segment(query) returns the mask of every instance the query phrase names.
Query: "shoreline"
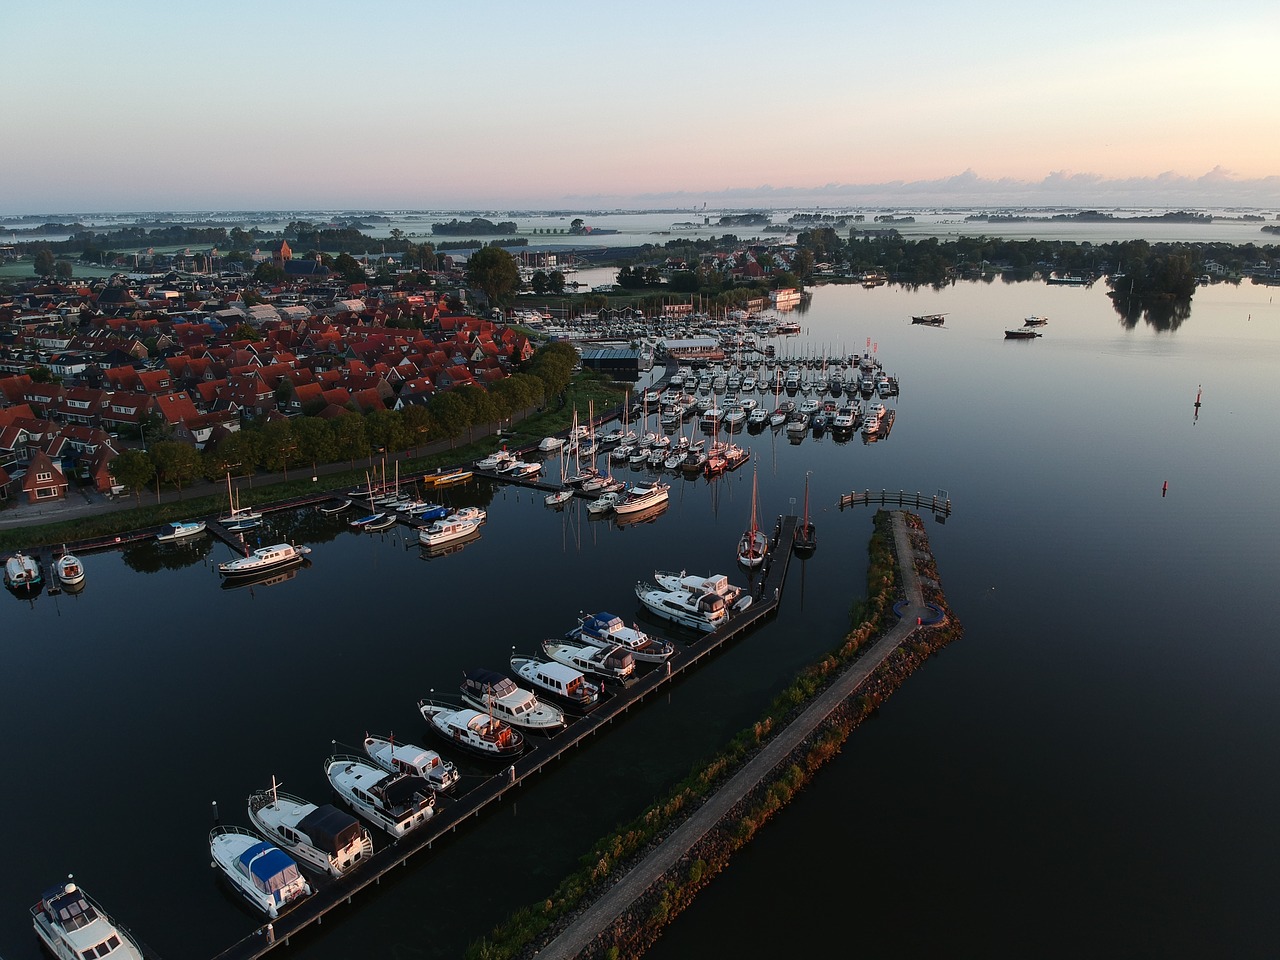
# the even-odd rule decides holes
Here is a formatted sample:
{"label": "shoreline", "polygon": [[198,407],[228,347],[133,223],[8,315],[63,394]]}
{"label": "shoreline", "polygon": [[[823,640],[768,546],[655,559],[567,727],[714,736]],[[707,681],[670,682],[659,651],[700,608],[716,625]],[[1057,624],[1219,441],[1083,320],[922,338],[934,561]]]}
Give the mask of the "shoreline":
{"label": "shoreline", "polygon": [[[751,838],[833,757],[853,730],[879,707],[924,661],[963,633],[946,606],[922,521],[913,513],[878,511],[869,547],[868,597],[840,646],[806,671],[778,700],[770,714],[739,736],[719,756],[632,822],[596,845],[589,857],[595,865],[565,880],[545,903],[519,912],[468,951],[468,957],[637,958]],[[926,624],[926,616],[940,610],[943,615]]]}

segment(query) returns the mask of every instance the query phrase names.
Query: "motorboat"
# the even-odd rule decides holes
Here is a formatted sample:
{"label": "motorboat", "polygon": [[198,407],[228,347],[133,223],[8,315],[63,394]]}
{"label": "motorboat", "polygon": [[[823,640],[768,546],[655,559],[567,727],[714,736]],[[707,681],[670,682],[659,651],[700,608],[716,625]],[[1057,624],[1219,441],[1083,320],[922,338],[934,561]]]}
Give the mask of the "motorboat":
{"label": "motorboat", "polygon": [[1030,327],[1042,326],[1048,323],[1048,318],[1042,316],[1034,315],[1024,319],[1024,326]]}
{"label": "motorboat", "polygon": [[750,605],[751,598],[746,588],[731,583],[725,575],[712,574],[705,577],[689,574],[683,570],[678,573],[655,570],[654,581],[660,588],[670,590],[683,590],[697,594],[711,592],[722,598],[728,607],[730,613],[740,612]]}
{"label": "motorboat", "polygon": [[670,590],[645,582],[638,582],[636,586],[637,597],[651,613],[690,628],[703,632],[711,632],[727,620],[729,609],[723,598],[713,592],[695,593],[682,589]]}
{"label": "motorboat", "polygon": [[129,933],[70,880],[47,890],[38,902],[30,908],[35,932],[52,954],[60,960],[81,960],[85,958],[110,956],[115,960],[144,960],[141,948]]}
{"label": "motorboat", "polygon": [[37,589],[43,582],[43,576],[38,562],[33,558],[19,552],[5,559],[4,580],[5,586],[14,591],[25,591]]}
{"label": "motorboat", "polygon": [[614,510],[622,498],[620,494],[616,492],[604,493],[599,497],[589,502],[587,506],[588,513],[592,515],[602,515]]}
{"label": "motorboat", "polygon": [[491,471],[499,471],[502,467],[516,461],[515,455],[508,452],[504,449],[496,452],[484,458],[475,461],[474,465],[476,469]]}
{"label": "motorboat", "polygon": [[547,506],[560,506],[573,498],[575,492],[571,489],[566,487],[545,496],[544,501]]}
{"label": "motorboat", "polygon": [[620,515],[640,512],[668,500],[669,484],[659,480],[633,484],[629,486],[619,502],[614,507],[615,512]]}
{"label": "motorboat", "polygon": [[479,757],[494,759],[514,758],[523,751],[525,744],[523,735],[508,724],[473,709],[431,700],[421,700],[418,704],[419,710],[435,732],[458,749]]}
{"label": "motorboat", "polygon": [[928,314],[912,316],[912,324],[940,327],[944,324],[945,318],[945,314]]}
{"label": "motorboat", "polygon": [[537,462],[518,460],[506,472],[507,476],[524,479],[534,477],[541,473],[542,469],[542,464]]}
{"label": "motorboat", "polygon": [[585,673],[616,680],[624,680],[634,674],[635,660],[631,653],[618,646],[604,648],[587,643],[579,644],[548,639],[542,642],[543,651],[549,658]]}
{"label": "motorboat", "polygon": [[247,556],[218,564],[218,571],[221,576],[228,578],[250,576],[300,565],[311,548],[282,543],[256,549]]}
{"label": "motorboat", "polygon": [[618,646],[628,651],[639,661],[660,662],[669,658],[675,650],[670,643],[652,637],[637,627],[627,627],[620,617],[607,612],[600,613],[584,616],[576,627],[566,634],[567,640],[579,639],[598,647]]}
{"label": "motorboat", "polygon": [[554,452],[564,446],[565,440],[562,438],[554,436],[549,436],[543,438],[538,445],[538,449],[543,452]]}
{"label": "motorboat", "polygon": [[206,530],[206,524],[203,520],[194,522],[170,522],[156,534],[156,540],[160,542],[169,542],[182,540],[203,534]]}
{"label": "motorboat", "polygon": [[553,705],[541,703],[535,694],[518,686],[508,677],[496,671],[480,668],[464,671],[460,690],[463,701],[478,710],[488,712],[496,718],[523,729],[544,732],[552,732],[563,728],[565,724],[564,712]]}
{"label": "motorboat", "polygon": [[273,919],[295,902],[311,893],[311,887],[292,858],[277,846],[242,828],[228,825],[219,825],[209,833],[209,843],[214,865],[218,867],[233,888],[253,907]]}
{"label": "motorboat", "polygon": [[481,524],[485,523],[487,519],[487,511],[482,508],[473,506],[466,506],[455,509],[448,514],[446,519],[453,520],[469,520]]}
{"label": "motorboat", "polygon": [[582,672],[561,662],[534,657],[514,655],[509,659],[511,667],[518,677],[539,691],[540,695],[561,704],[567,709],[580,713],[586,713],[599,704],[601,692],[599,686],[588,681]]}
{"label": "motorboat", "polygon": [[1033,339],[1043,336],[1033,328],[1024,327],[1016,329],[1007,329],[1004,334],[1005,338],[1010,339]]}
{"label": "motorboat", "polygon": [[803,437],[807,432],[809,428],[809,414],[797,410],[790,415],[786,423],[785,430],[789,436],[798,436]]}
{"label": "motorboat", "polygon": [[436,793],[426,779],[407,773],[391,773],[362,758],[336,754],[325,761],[326,774],[335,791],[359,813],[394,837],[401,837],[426,823],[435,812]]}
{"label": "motorboat", "polygon": [[418,537],[420,544],[430,547],[462,540],[475,535],[479,532],[480,524],[478,520],[457,518],[451,516],[434,521],[426,527],[419,528]]}
{"label": "motorboat", "polygon": [[834,430],[853,430],[856,418],[855,408],[849,405],[845,405],[838,408],[836,413],[830,424]]}
{"label": "motorboat", "polygon": [[69,588],[81,585],[85,579],[85,569],[81,561],[72,554],[64,552],[54,564],[55,573],[58,580],[63,586]]}
{"label": "motorboat", "polygon": [[248,799],[248,815],[255,828],[265,837],[286,849],[305,866],[334,877],[344,876],[374,853],[369,830],[350,814],[331,804],[318,805],[280,791],[273,777],[271,789],[251,793]]}
{"label": "motorboat", "polygon": [[443,759],[436,751],[408,743],[396,743],[393,738],[384,738],[366,735],[363,746],[366,753],[380,768],[393,773],[407,773],[423,778],[436,790],[442,792],[450,790],[457,785],[460,775],[455,765]]}

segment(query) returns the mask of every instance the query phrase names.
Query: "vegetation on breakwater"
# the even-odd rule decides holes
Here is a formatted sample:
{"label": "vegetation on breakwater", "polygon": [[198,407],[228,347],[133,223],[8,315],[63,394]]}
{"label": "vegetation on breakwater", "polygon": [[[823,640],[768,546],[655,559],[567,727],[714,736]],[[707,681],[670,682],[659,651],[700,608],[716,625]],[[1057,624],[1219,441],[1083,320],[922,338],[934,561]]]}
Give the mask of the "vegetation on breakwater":
{"label": "vegetation on breakwater", "polygon": [[[802,673],[773,702],[765,715],[638,817],[595,845],[576,872],[565,879],[545,902],[520,910],[467,950],[468,960],[525,960],[532,957],[613,882],[613,878],[650,853],[866,649],[893,624],[893,606],[902,596],[890,513],[879,510],[869,548],[867,596],[853,607],[853,628],[838,647]],[[582,956],[613,959],[639,956],[746,842],[805,786],[821,766],[836,755],[852,730],[876,709],[926,658],[960,635],[961,629],[947,610],[920,518],[907,514],[915,566],[927,600],[945,613],[939,624],[920,628],[859,686],[858,695],[845,701],[785,760],[692,849],[687,857],[642,896],[618,922],[598,936]]]}

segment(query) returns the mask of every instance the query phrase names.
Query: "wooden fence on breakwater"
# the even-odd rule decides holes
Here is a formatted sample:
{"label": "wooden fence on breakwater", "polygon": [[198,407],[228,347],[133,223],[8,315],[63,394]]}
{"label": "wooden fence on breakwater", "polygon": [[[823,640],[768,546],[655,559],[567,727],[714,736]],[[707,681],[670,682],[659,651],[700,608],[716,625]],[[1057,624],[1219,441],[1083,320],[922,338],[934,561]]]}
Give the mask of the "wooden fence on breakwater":
{"label": "wooden fence on breakwater", "polygon": [[776,613],[788,570],[798,517],[779,517],[771,541],[771,553],[754,586],[753,603],[715,631],[679,646],[671,657],[626,685],[610,686],[607,698],[590,715],[572,720],[563,731],[549,738],[526,738],[533,745],[511,765],[505,765],[478,786],[456,797],[438,802],[437,812],[425,825],[381,847],[355,871],[340,879],[313,879],[314,894],[271,923],[262,926],[215,956],[214,960],[256,960],[313,924],[320,925],[327,914],[345,904],[350,904],[357,893],[377,884],[391,871],[402,866],[415,854],[431,850],[436,842],[458,831],[467,821],[479,815],[544,768],[612,724],[616,720],[745,633]]}
{"label": "wooden fence on breakwater", "polygon": [[842,495],[839,500],[839,508],[872,504],[914,508],[918,510],[928,509],[939,517],[949,517],[952,511],[951,500],[944,490],[932,495],[924,495],[919,492],[910,493],[900,490],[895,492],[886,490],[876,491],[865,490]]}

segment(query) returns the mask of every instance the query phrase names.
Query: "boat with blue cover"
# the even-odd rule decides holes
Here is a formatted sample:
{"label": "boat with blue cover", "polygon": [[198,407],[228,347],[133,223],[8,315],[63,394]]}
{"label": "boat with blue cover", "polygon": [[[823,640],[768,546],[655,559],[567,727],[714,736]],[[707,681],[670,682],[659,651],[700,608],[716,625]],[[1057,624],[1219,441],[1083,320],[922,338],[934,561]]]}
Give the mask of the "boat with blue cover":
{"label": "boat with blue cover", "polygon": [[664,661],[672,655],[674,648],[670,643],[652,637],[635,626],[627,627],[620,617],[607,612],[602,612],[583,617],[577,626],[566,634],[566,639],[580,639],[596,647],[607,648],[618,646],[631,653],[636,660],[655,662]]}
{"label": "boat with blue cover", "polygon": [[280,848],[249,831],[235,826],[224,825],[213,828],[208,837],[213,863],[236,891],[253,907],[273,919],[300,899],[311,894],[311,888],[294,860]]}
{"label": "boat with blue cover", "polygon": [[156,540],[162,542],[169,542],[187,539],[203,534],[206,530],[206,524],[203,520],[194,522],[172,522],[166,525],[156,536]]}

